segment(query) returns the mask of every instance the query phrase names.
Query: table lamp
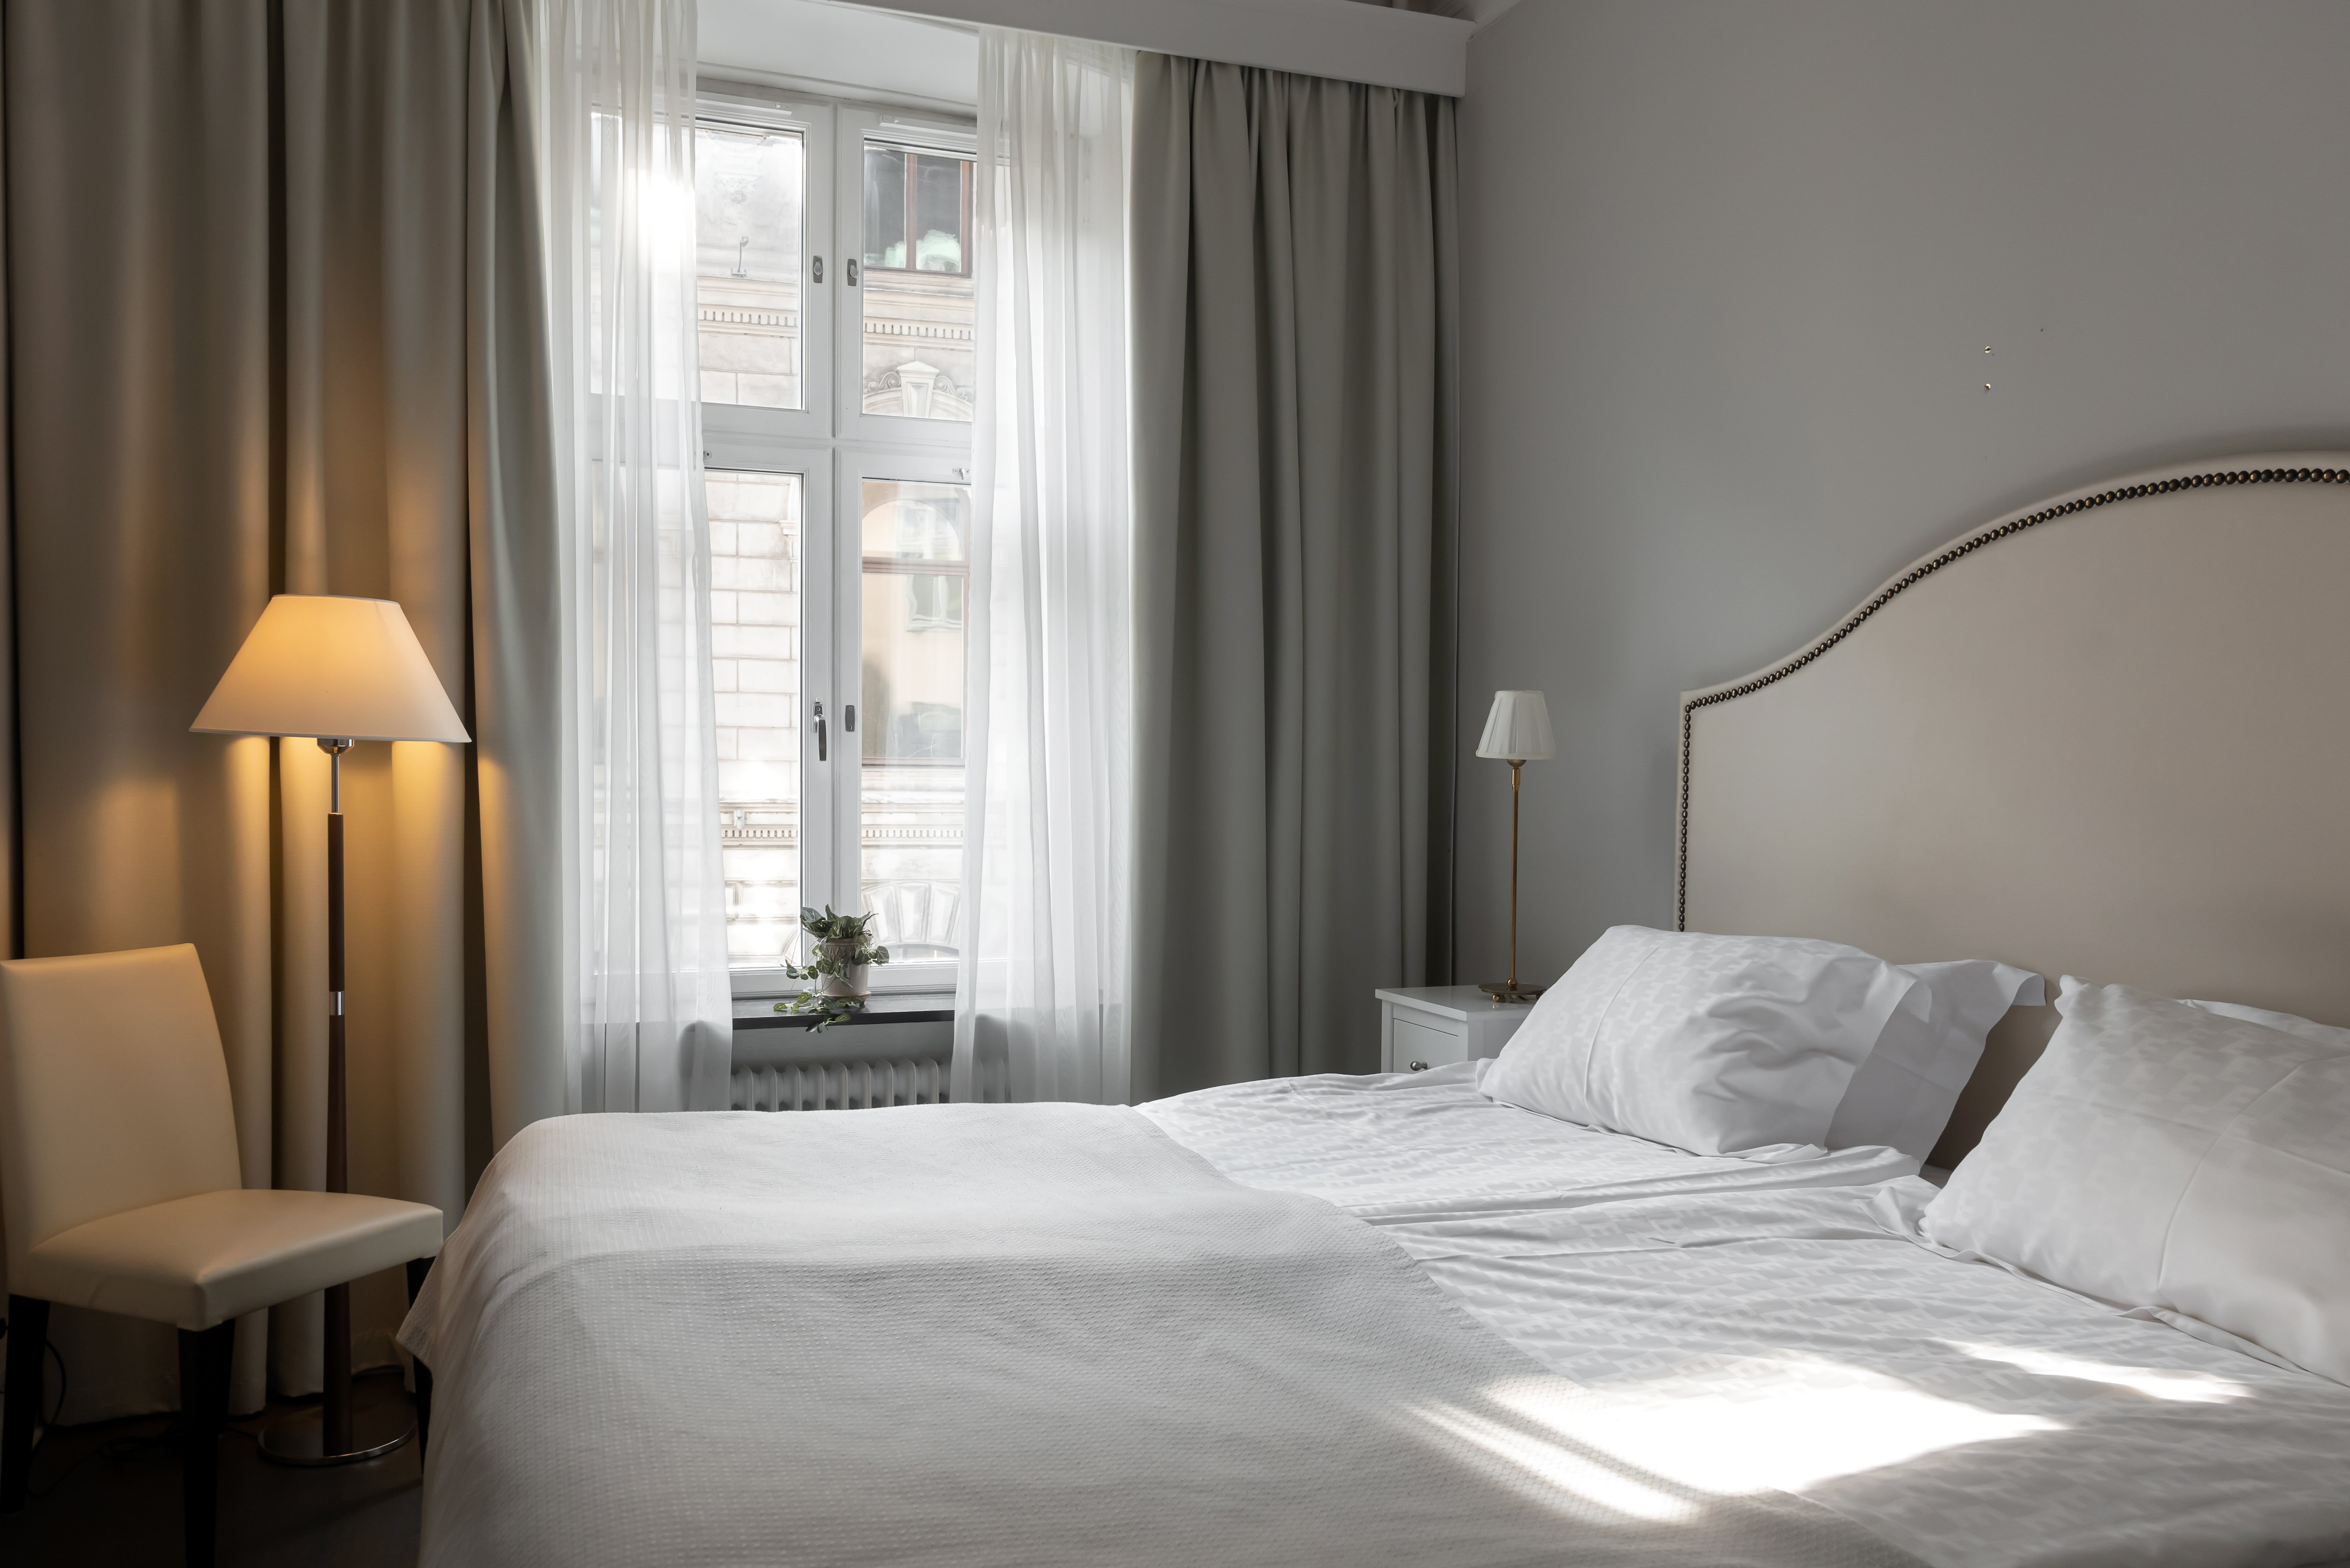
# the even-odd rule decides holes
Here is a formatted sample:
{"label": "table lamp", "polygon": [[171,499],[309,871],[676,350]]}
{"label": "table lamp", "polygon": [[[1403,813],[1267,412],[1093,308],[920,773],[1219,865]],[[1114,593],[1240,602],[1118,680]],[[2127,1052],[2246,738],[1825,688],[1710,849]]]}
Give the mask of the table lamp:
{"label": "table lamp", "polygon": [[[348,1192],[343,815],[340,796],[340,760],[357,740],[470,742],[470,737],[397,602],[374,598],[279,594],[271,599],[191,727],[193,732],[314,737],[330,759],[330,800],[327,824],[328,1030],[326,1189]],[[276,1428],[260,1438],[265,1454],[281,1462],[313,1465],[355,1462],[389,1451],[406,1440],[411,1426],[401,1411],[389,1432],[356,1433],[351,1400],[349,1286],[328,1288],[325,1294],[324,1397],[319,1421]]]}
{"label": "table lamp", "polygon": [[1516,973],[1520,782],[1525,761],[1549,759],[1555,754],[1544,692],[1536,691],[1497,691],[1476,753],[1479,757],[1507,760],[1512,770],[1511,892],[1509,977],[1505,982],[1480,982],[1480,989],[1496,1002],[1529,1001],[1539,996],[1542,989],[1521,987]]}

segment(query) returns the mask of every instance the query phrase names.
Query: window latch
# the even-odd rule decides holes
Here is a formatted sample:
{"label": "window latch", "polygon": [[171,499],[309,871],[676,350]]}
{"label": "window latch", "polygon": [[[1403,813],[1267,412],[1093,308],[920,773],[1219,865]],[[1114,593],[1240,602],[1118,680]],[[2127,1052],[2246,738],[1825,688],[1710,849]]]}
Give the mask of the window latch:
{"label": "window latch", "polygon": [[854,258],[849,258],[846,264],[847,272],[846,275],[847,286],[851,287],[858,286],[859,277],[858,262]]}
{"label": "window latch", "polygon": [[822,701],[813,703],[813,714],[818,762],[827,761],[827,733]]}
{"label": "window latch", "polygon": [[824,280],[824,259],[821,254],[813,255],[813,281],[816,284],[822,284]]}
{"label": "window latch", "polygon": [[846,732],[855,732],[857,724],[857,710],[855,704],[847,704],[844,708],[844,729]]}

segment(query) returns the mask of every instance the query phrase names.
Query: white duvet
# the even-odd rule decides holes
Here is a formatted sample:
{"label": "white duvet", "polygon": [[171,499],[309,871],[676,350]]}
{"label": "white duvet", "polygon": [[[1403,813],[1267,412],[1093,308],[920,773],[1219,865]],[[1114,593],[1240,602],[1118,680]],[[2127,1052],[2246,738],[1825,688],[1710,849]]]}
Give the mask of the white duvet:
{"label": "white duvet", "polygon": [[1387,1237],[1317,1199],[1236,1184],[1129,1109],[1042,1105],[820,1113],[570,1116],[535,1124],[501,1151],[437,1262],[400,1338],[435,1370],[437,1407],[426,1473],[421,1562],[512,1568],[779,1563],[941,1568],[1065,1564],[1620,1565],[1624,1568],[1906,1568],[1912,1561],[1830,1511],[1768,1490],[1715,1495],[1607,1456],[1557,1426],[1590,1398],[1477,1324]]}
{"label": "white duvet", "polygon": [[[1499,1545],[1529,1497],[1563,1518],[1657,1528],[1637,1561],[1671,1561],[1734,1515],[1740,1556],[1700,1543],[1694,1561],[1753,1561],[1815,1523],[1775,1501],[1791,1492],[1860,1528],[1795,1548],[1805,1562],[1897,1547],[1941,1568],[2286,1568],[2350,1556],[2350,1389],[2218,1347],[1988,1266],[1940,1258],[1900,1234],[1929,1191],[1891,1151],[1780,1149],[1762,1158],[1704,1158],[1558,1122],[1485,1099],[1475,1064],[1405,1077],[1291,1079],[1191,1095],[1128,1113],[1039,1106],[813,1114],[568,1118],[533,1129],[494,1166],[403,1336],[439,1374],[425,1563],[1537,1562],[1634,1540],[1578,1528],[1519,1557]],[[1444,1364],[1445,1391],[1393,1378],[1389,1332],[1442,1338],[1399,1278],[1457,1303],[1531,1362]],[[1118,1182],[1049,1171],[1072,1115],[1165,1132],[1114,1159]],[[1313,1258],[1349,1312],[1318,1318],[1263,1272],[1295,1256]],[[1105,1297],[1050,1260],[1108,1241],[1132,1263]],[[1199,1186],[1203,1160],[1269,1203],[1253,1242],[1222,1232],[1252,1207]],[[1331,1250],[1323,1203],[1363,1220],[1399,1251]],[[1203,1199],[1204,1232],[1146,1234],[1169,1189]],[[1165,1376],[1189,1345],[1212,1376]],[[1382,1349],[1328,1361],[1333,1338]],[[1367,1256],[1417,1264],[1357,1277]]]}
{"label": "white duvet", "polygon": [[[1528,1414],[1638,1469],[1709,1493],[1779,1487],[1825,1504],[1938,1567],[2286,1568],[2350,1557],[2350,1388],[2257,1360],[1990,1266],[1942,1258],[1901,1235],[1933,1189],[1915,1179],[1837,1187],[1866,1151],[1756,1167],[1579,1129],[1485,1101],[1471,1064],[1409,1077],[1298,1079],[1210,1091],[1143,1108],[1236,1179],[1322,1197],[1361,1215],[1406,1247],[1439,1285],[1515,1345],[1594,1396],[1569,1409]],[[1543,1193],[1545,1171],[1572,1176],[1573,1190]]]}

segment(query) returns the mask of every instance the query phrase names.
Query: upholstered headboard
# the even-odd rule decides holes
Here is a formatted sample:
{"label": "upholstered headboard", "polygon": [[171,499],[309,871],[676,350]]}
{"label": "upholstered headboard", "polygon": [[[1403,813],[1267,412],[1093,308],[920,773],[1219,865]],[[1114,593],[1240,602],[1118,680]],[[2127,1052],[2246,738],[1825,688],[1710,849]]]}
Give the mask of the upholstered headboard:
{"label": "upholstered headboard", "polygon": [[[1677,899],[1682,929],[1814,936],[1849,942],[1898,961],[1981,957],[2179,996],[2236,1001],[2350,1026],[2350,453],[2295,453],[2180,465],[2072,493],[1973,531],[1896,576],[1820,639],[1764,671],[1683,697]],[[2054,1009],[2021,1009],[1999,1028],[1934,1159],[1947,1165],[1970,1147],[2054,1027]]]}

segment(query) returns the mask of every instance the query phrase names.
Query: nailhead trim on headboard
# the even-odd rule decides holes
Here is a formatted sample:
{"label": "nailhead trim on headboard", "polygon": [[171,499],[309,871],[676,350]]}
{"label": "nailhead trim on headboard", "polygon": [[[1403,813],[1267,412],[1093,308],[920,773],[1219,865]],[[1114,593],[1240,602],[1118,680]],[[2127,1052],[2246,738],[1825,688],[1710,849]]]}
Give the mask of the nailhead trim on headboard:
{"label": "nailhead trim on headboard", "polygon": [[1822,639],[1799,654],[1749,680],[1689,700],[1682,708],[1676,877],[1676,930],[1686,930],[1690,774],[1691,765],[1692,715],[1697,709],[1752,693],[1799,670],[1836,645],[1899,593],[1931,573],[1994,541],[2055,518],[2122,501],[2199,488],[2251,483],[2350,483],[2350,471],[2332,468],[2217,470],[2119,488],[2071,501],[1980,531],[1894,580]]}

